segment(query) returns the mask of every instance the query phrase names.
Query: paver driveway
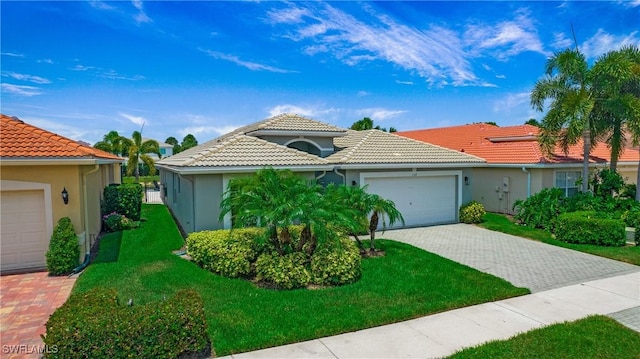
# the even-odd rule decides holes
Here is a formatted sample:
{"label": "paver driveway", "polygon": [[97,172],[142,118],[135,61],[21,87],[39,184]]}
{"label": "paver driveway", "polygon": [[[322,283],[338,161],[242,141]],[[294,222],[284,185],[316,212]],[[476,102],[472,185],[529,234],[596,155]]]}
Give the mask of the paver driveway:
{"label": "paver driveway", "polygon": [[413,245],[444,257],[505,279],[517,286],[529,288],[533,293],[587,281],[640,271],[640,267],[617,261],[510,235],[481,228],[476,226],[464,224],[453,224],[428,227],[392,230],[377,234],[377,238],[391,239]]}
{"label": "paver driveway", "polygon": [[0,358],[39,358],[42,351],[51,349],[44,348],[40,335],[45,333],[45,324],[52,313],[67,300],[75,282],[75,278],[61,277],[49,277],[47,272],[10,275],[0,277],[1,288],[0,293],[0,341],[2,345]]}

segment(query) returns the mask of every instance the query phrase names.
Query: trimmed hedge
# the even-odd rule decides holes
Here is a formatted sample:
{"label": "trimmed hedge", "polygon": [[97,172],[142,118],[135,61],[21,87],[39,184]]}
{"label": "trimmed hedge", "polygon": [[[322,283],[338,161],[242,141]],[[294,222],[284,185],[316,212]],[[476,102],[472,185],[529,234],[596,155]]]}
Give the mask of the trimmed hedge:
{"label": "trimmed hedge", "polygon": [[312,282],[319,285],[341,285],[355,282],[361,277],[361,259],[360,250],[354,242],[347,238],[343,238],[337,243],[330,244],[317,249],[312,258],[310,266],[311,270]]}
{"label": "trimmed hedge", "polygon": [[188,235],[186,239],[187,252],[196,263],[202,267],[213,272],[224,276],[232,277],[246,276],[252,274],[252,268],[251,263],[254,262],[257,255],[256,244],[256,238],[264,235],[264,229],[256,228],[243,228],[231,230],[221,230],[194,232]]}
{"label": "trimmed hedge", "polygon": [[558,217],[556,225],[556,238],[561,241],[580,244],[592,244],[606,246],[624,246],[626,239],[625,226],[623,221],[618,219],[608,219],[598,218],[595,212],[580,211],[562,214]]}
{"label": "trimmed hedge", "polygon": [[112,184],[104,188],[103,193],[103,200],[102,213],[107,214],[115,212],[124,216],[134,221],[139,221],[140,219],[141,208],[144,196],[144,191],[142,185],[137,183],[132,184]]}
{"label": "trimmed hedge", "polygon": [[42,336],[44,344],[58,350],[43,353],[46,358],[146,358],[209,357],[211,353],[211,346],[208,335],[202,300],[197,292],[189,290],[180,291],[166,300],[142,305],[129,306],[119,305],[116,290],[109,288],[96,288],[88,292],[73,295],[51,315],[46,325],[46,334]]}
{"label": "trimmed hedge", "polygon": [[259,256],[256,262],[256,279],[260,281],[264,281],[271,284],[280,289],[290,289],[306,287],[311,282],[311,275],[305,265],[307,261],[306,255],[301,252],[295,252],[282,256],[275,254],[263,254]]}
{"label": "trimmed hedge", "polygon": [[76,234],[72,223],[70,217],[63,217],[58,222],[53,231],[50,241],[48,250],[46,254],[46,261],[47,269],[51,275],[64,275],[69,273],[79,265],[79,261],[80,251],[78,243],[78,238]]}
{"label": "trimmed hedge", "polygon": [[459,214],[459,218],[461,222],[469,224],[478,223],[482,222],[482,219],[486,213],[485,209],[484,209],[483,205],[476,201],[472,201],[460,207]]}

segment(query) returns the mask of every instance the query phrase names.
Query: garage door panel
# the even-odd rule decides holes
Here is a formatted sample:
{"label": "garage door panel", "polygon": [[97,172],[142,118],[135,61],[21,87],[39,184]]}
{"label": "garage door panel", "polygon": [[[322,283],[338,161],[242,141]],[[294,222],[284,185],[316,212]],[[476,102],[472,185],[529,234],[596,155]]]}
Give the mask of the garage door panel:
{"label": "garage door panel", "polygon": [[48,248],[49,239],[46,235],[44,190],[30,190],[28,191],[6,191],[0,192],[1,201],[0,216],[0,231],[2,235],[1,248],[1,267],[3,271],[44,267],[46,263],[45,254]]}
{"label": "garage door panel", "polygon": [[[392,200],[405,219],[405,226],[416,226],[455,222],[457,217],[456,190],[456,177],[452,175],[445,176],[434,176],[365,178],[364,184],[368,184],[368,192],[377,194],[386,199]],[[401,223],[394,226],[400,227]]]}

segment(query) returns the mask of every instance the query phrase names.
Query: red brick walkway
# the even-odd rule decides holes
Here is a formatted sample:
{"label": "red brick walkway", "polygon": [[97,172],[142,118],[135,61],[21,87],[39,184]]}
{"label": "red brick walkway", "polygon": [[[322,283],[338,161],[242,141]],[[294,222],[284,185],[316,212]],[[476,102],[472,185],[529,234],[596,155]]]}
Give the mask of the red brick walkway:
{"label": "red brick walkway", "polygon": [[75,278],[59,277],[49,277],[47,272],[32,273],[4,276],[0,277],[0,345],[0,358],[39,358],[42,351],[52,348],[44,348],[40,335],[45,333],[45,324],[52,313],[66,301],[75,282]]}

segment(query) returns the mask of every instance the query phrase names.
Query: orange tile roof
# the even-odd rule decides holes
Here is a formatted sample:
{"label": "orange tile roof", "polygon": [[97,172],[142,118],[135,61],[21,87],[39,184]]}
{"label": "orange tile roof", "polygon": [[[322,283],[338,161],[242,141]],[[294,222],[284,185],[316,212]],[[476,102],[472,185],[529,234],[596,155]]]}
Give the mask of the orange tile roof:
{"label": "orange tile roof", "polygon": [[28,124],[16,118],[0,114],[1,121],[0,134],[0,158],[7,159],[42,159],[89,158],[117,160],[121,160],[121,158],[113,154],[84,145],[78,142]]}
{"label": "orange tile roof", "polygon": [[[561,163],[582,163],[582,141],[570,147],[566,155],[558,146],[552,155],[546,156],[541,149],[537,141],[538,127],[527,125],[500,127],[483,123],[440,128],[398,132],[399,135],[463,152],[483,158],[489,163],[499,164],[528,164]],[[605,144],[599,144],[591,149],[590,161],[594,163],[610,162],[610,152]],[[640,154],[637,149],[626,148],[618,162],[638,162]]]}

